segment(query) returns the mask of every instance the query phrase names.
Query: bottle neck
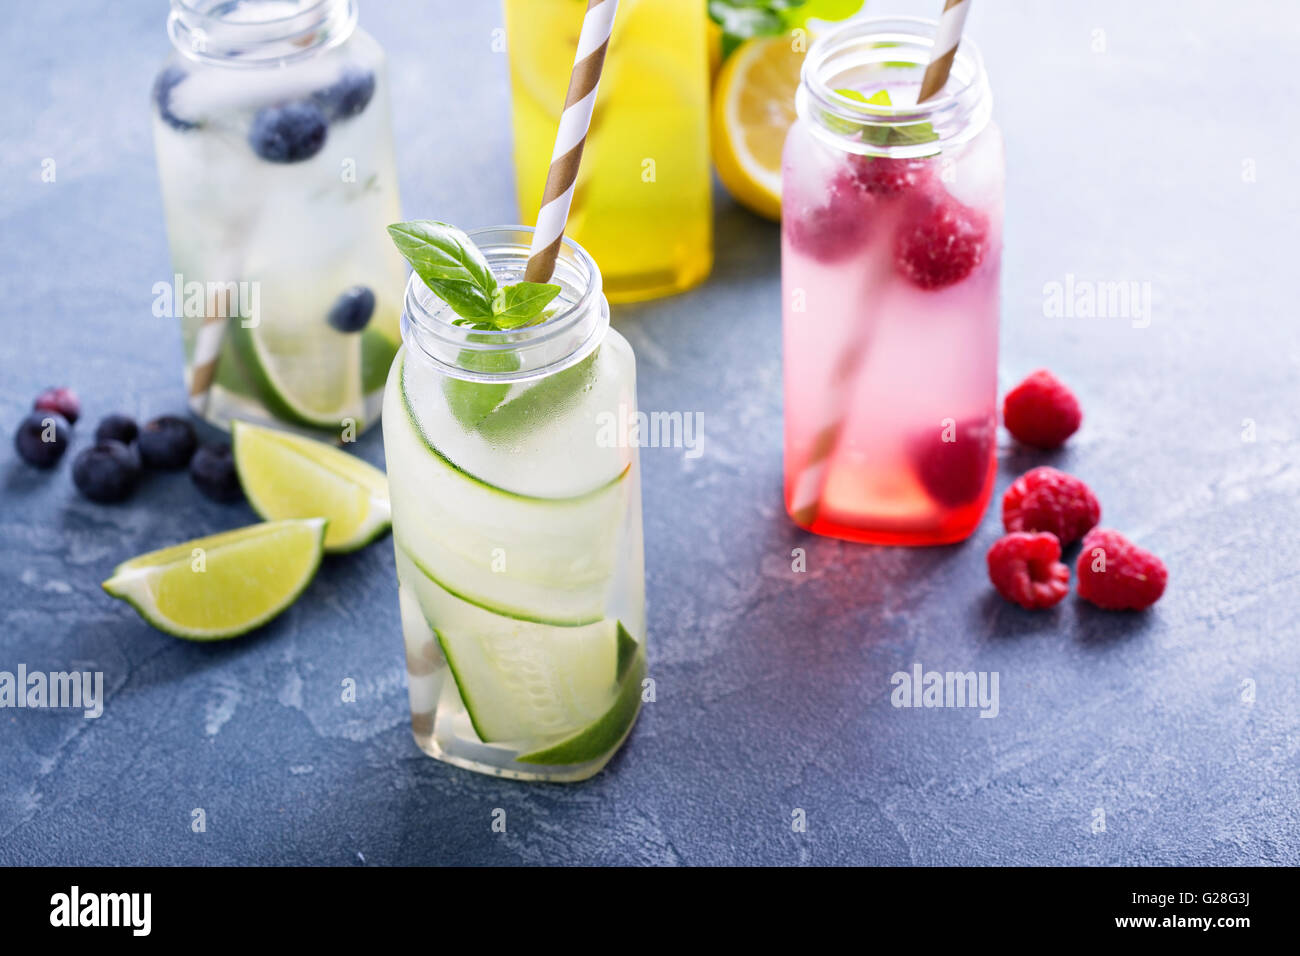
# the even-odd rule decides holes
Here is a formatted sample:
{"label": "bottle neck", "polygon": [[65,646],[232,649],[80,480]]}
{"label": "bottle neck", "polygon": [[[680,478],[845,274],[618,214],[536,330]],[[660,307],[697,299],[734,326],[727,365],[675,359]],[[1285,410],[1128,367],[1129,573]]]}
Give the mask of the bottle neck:
{"label": "bottle neck", "polygon": [[[820,138],[846,151],[902,158],[932,156],[972,140],[989,122],[992,111],[992,96],[979,52],[973,41],[963,37],[943,90],[922,104],[915,102],[922,78],[930,60],[937,23],[920,18],[869,18],[849,21],[818,37],[805,57],[796,102],[798,114]],[[879,90],[888,90],[890,103],[862,101],[879,98]]]}
{"label": "bottle neck", "polygon": [[195,61],[233,67],[266,67],[307,58],[345,42],[356,26],[356,7],[353,0],[171,0],[168,31],[173,44],[182,55]]}
{"label": "bottle neck", "polygon": [[[551,305],[552,314],[543,323],[510,331],[479,331],[470,327],[414,273],[408,281],[401,325],[403,341],[409,351],[451,377],[480,382],[519,382],[543,378],[578,363],[601,343],[609,324],[609,311],[598,267],[585,250],[565,236],[551,281],[562,289]],[[521,226],[497,226],[471,231],[467,234],[484,255],[502,286],[523,280],[534,229]]]}

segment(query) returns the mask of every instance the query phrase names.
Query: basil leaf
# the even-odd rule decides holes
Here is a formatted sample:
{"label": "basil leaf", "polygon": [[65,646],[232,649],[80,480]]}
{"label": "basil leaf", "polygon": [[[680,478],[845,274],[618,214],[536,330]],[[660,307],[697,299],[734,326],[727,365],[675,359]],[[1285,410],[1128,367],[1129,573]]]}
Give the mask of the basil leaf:
{"label": "basil leaf", "polygon": [[784,31],[785,23],[778,10],[790,5],[779,0],[709,0],[707,8],[709,16],[722,29],[722,58],[726,58],[745,40],[758,36],[776,35]]}
{"label": "basil leaf", "polygon": [[838,21],[850,18],[861,10],[865,0],[808,0],[795,5],[784,14],[787,28],[805,27],[810,20],[815,19],[830,21]]}
{"label": "basil leaf", "polygon": [[[879,147],[918,145],[939,140],[930,122],[924,122],[902,126],[881,126],[863,125],[862,132],[863,141]],[[888,106],[892,104],[887,90],[883,89],[868,97],[858,91],[849,89],[837,89],[836,93],[866,104]],[[843,126],[843,121],[837,121],[836,126]]]}
{"label": "basil leaf", "polygon": [[562,290],[557,284],[522,281],[500,289],[494,300],[493,322],[497,329],[508,330],[534,324],[544,315],[547,306]]}
{"label": "basil leaf", "polygon": [[471,319],[486,319],[493,315],[492,303],[499,286],[486,259],[465,233],[453,226],[430,220],[418,220],[390,225],[388,231],[398,249],[421,279],[460,316]]}

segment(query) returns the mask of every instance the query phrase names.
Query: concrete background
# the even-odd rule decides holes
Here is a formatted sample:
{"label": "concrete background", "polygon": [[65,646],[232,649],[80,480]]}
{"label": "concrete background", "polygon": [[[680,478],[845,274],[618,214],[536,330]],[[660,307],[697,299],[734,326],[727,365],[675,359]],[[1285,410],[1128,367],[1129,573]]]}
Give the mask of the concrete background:
{"label": "concrete background", "polygon": [[[99,721],[56,710],[0,710],[0,863],[130,863],[1159,864],[1300,863],[1300,694],[1297,407],[1300,342],[1294,299],[1297,131],[1287,50],[1300,43],[1300,19],[1264,2],[976,3],[969,27],[987,58],[1009,153],[1001,385],[1047,364],[1077,388],[1087,413],[1083,429],[1059,455],[1028,454],[1001,437],[998,494],[1025,467],[1048,462],[1085,477],[1103,500],[1106,520],[1163,556],[1172,575],[1166,598],[1147,615],[1108,615],[1068,598],[1051,613],[1026,614],[990,592],[983,554],[1000,529],[993,514],[965,546],[898,551],[808,538],[782,512],[778,231],[718,195],[716,272],[704,287],[675,299],[616,310],[616,323],[639,353],[641,408],[705,414],[705,454],[692,462],[670,448],[643,451],[651,664],[659,695],[607,772],[580,786],[530,786],[473,775],[423,757],[410,740],[391,548],[385,543],[326,564],[305,598],[263,632],[215,647],[186,644],[152,630],[98,588],[117,562],[145,550],[252,521],[249,509],[208,503],[182,474],[156,477],[126,507],[95,506],[75,494],[68,466],[39,474],[0,448],[0,670],[102,669],[109,701]],[[0,40],[0,368],[0,418],[14,427],[41,386],[68,383],[80,391],[88,424],[75,436],[74,454],[100,415],[121,408],[145,418],[184,408],[177,330],[149,313],[152,283],[170,276],[148,123],[147,90],[167,48],[162,1],[15,4]],[[514,220],[505,57],[489,48],[502,14],[494,3],[370,1],[360,13],[390,55],[405,213],[473,226]],[[889,675],[918,661],[928,669],[998,671],[1002,713],[891,708]],[[1066,278],[1151,283],[1152,320],[1045,318],[1043,285]],[[359,444],[367,460],[383,461],[378,430]],[[342,678],[357,680],[359,701],[339,703]],[[807,548],[807,573],[789,571],[793,547]],[[507,810],[507,833],[490,831],[493,808]],[[190,832],[194,807],[207,811],[207,833]],[[45,157],[58,162],[56,183],[39,178]],[[806,811],[807,833],[791,832],[794,810]]]}

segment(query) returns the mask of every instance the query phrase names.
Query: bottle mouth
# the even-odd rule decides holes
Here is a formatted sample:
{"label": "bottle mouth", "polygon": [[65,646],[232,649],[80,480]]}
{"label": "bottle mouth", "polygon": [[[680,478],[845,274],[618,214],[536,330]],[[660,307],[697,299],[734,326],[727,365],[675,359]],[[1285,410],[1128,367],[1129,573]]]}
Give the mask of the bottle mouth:
{"label": "bottle mouth", "polygon": [[[403,342],[448,376],[479,382],[523,382],[551,375],[581,361],[599,344],[609,323],[609,309],[602,290],[602,278],[595,262],[582,247],[565,235],[550,282],[561,285],[561,291],[552,304],[553,314],[537,325],[506,331],[483,331],[456,322],[460,317],[413,272],[408,279],[401,325]],[[522,281],[531,249],[533,227],[513,225],[481,228],[467,233],[489,262],[497,279],[504,284]],[[517,362],[494,362],[490,358],[512,353]],[[493,372],[480,369],[513,367],[513,371]]]}
{"label": "bottle mouth", "polygon": [[316,55],[321,49],[339,45],[349,37],[356,25],[357,14],[354,0],[172,0],[167,29],[173,44],[180,53],[193,60],[232,66],[254,67],[280,64]]}
{"label": "bottle mouth", "polygon": [[[804,60],[796,103],[798,115],[810,124],[816,133],[843,149],[865,154],[898,157],[928,157],[974,138],[991,119],[992,100],[982,59],[975,42],[963,36],[944,89],[924,103],[915,102],[923,75],[930,61],[938,22],[922,18],[883,17],[854,19],[818,36]],[[869,95],[874,91],[887,88],[893,101],[889,105],[865,102],[839,91],[849,89]]]}

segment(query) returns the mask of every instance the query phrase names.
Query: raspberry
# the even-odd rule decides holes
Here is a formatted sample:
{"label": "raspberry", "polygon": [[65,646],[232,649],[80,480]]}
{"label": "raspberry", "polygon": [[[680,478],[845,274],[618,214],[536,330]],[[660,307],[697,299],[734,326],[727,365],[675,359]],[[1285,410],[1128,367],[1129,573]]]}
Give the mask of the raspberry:
{"label": "raspberry", "polygon": [[912,207],[895,237],[894,246],[896,266],[901,273],[919,288],[930,290],[941,289],[965,279],[982,261],[987,249],[988,222],[985,216],[945,195],[920,198]]}
{"label": "raspberry", "polygon": [[1077,400],[1071,391],[1047,369],[1040,369],[1030,375],[1005,396],[1003,407],[1004,423],[1009,432],[1022,443],[1044,449],[1052,449],[1058,447],[1079,428],[1083,416]]}
{"label": "raspberry", "polygon": [[989,478],[993,452],[994,423],[987,417],[981,416],[962,420],[951,434],[952,441],[943,440],[950,434],[947,427],[937,427],[920,432],[913,440],[911,451],[917,476],[931,497],[941,505],[954,508],[972,503],[980,498]]}
{"label": "raspberry", "polygon": [[786,234],[793,247],[810,255],[819,261],[829,263],[845,258],[860,248],[867,236],[874,199],[857,184],[849,172],[843,171],[832,179],[823,202],[808,206],[784,219]]}
{"label": "raspberry", "polygon": [[926,161],[862,155],[854,155],[850,161],[851,174],[855,183],[873,195],[889,198],[895,197],[929,180],[931,167]]}
{"label": "raspberry", "polygon": [[1046,532],[1036,533],[1013,532],[994,542],[987,555],[987,560],[990,579],[998,593],[1004,598],[1030,610],[1050,607],[1058,603],[1068,592],[1069,569],[1059,561],[1061,551],[1060,543],[1054,535]]}
{"label": "raspberry", "polygon": [[34,401],[33,409],[37,411],[51,411],[59,413],[67,420],[68,424],[75,424],[80,414],[80,403],[76,394],[72,389],[65,387],[50,387],[41,392]]}
{"label": "raspberry", "polygon": [[1100,517],[1100,505],[1094,494],[1082,480],[1050,467],[1037,467],[1020,476],[1007,490],[1002,502],[1004,527],[1009,532],[1051,532],[1065,546],[1080,538],[1097,523]]}
{"label": "raspberry", "polygon": [[1158,557],[1132,543],[1119,532],[1099,528],[1091,531],[1085,536],[1077,564],[1078,592],[1080,597],[1108,610],[1143,610],[1156,602],[1164,592],[1168,576],[1166,567]]}

